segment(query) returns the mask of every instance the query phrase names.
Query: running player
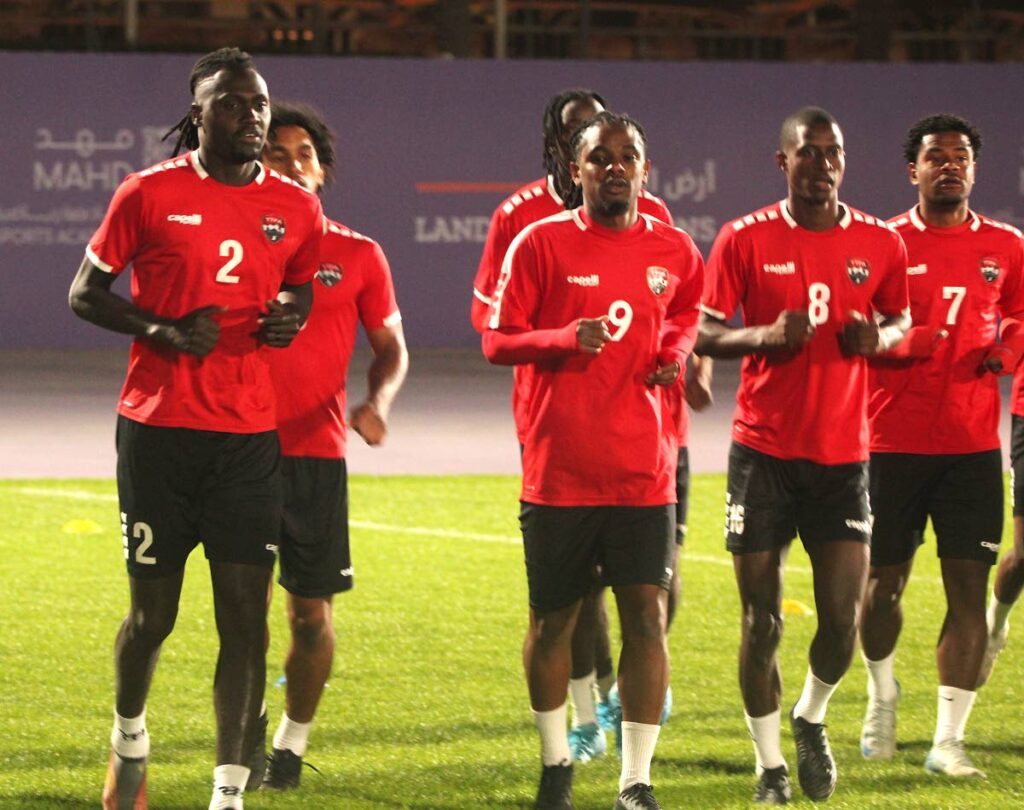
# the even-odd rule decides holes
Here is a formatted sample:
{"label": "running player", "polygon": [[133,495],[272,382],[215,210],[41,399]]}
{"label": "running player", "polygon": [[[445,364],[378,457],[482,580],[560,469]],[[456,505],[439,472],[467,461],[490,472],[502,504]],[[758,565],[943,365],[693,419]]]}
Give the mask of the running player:
{"label": "running player", "polygon": [[529,226],[516,237],[504,260],[482,349],[492,363],[530,365],[531,379],[523,448],[522,525],[530,600],[530,623],[523,656],[531,703],[541,739],[542,774],[536,808],[572,808],[572,761],[566,733],[566,691],[570,680],[572,634],[582,599],[592,590],[595,564],[616,595],[624,639],[618,677],[623,710],[623,762],[616,808],[657,808],[649,774],[668,680],[668,656],[665,638],[667,595],[673,573],[676,431],[661,415],[665,387],[676,384],[695,339],[702,270],[701,258],[688,235],[638,211],[638,201],[648,172],[647,145],[641,126],[627,117],[601,112],[574,133],[571,169],[574,182],[582,187],[583,206]]}
{"label": "running player", "polygon": [[[989,571],[995,561],[1003,526],[1003,482],[999,435],[1000,395],[995,373],[1013,373],[1024,338],[1017,336],[1024,313],[1024,252],[1019,231],[974,213],[968,205],[981,146],[981,133],[966,120],[952,115],[934,115],[918,121],[909,131],[903,148],[911,183],[918,188],[918,204],[889,222],[903,238],[908,251],[908,278],[913,326],[897,349],[872,361],[869,378],[871,443],[870,490],[874,517],[870,574],[860,632],[868,675],[868,706],[861,739],[862,754],[869,759],[892,759],[896,749],[896,711],[900,688],[894,676],[895,647],[902,627],[901,599],[929,516],[936,536],[947,606],[936,652],[939,676],[938,715],[932,748],[925,763],[927,770],[957,777],[984,777],[964,750],[964,731],[972,706],[986,639],[985,600]],[[1004,340],[995,344],[1000,322]]]}
{"label": "running player", "polygon": [[[810,799],[824,800],[835,790],[836,771],[824,725],[827,702],[850,664],[856,641],[858,613],[867,572],[870,523],[867,484],[866,357],[897,343],[908,325],[905,247],[884,222],[841,203],[838,194],[845,170],[844,137],[835,119],[821,108],[806,107],[784,119],[775,163],[787,179],[787,198],[723,226],[709,260],[701,327],[702,350],[713,357],[744,357],[728,467],[726,539],[733,558],[742,609],[740,678],[747,725],[754,744],[759,782],[754,795],[755,803],[782,803],[790,798],[788,772],[780,747],[781,683],[776,653],[782,630],[783,565],[792,539],[799,534],[811,560],[818,621],[803,692],[790,713],[801,786]],[[739,307],[745,326],[733,329],[726,322]]]}
{"label": "running player", "polygon": [[[293,183],[270,175],[259,162],[270,115],[268,88],[247,54],[231,47],[199,58],[189,78],[192,106],[180,125],[179,143],[193,151],[127,177],[116,193],[70,289],[70,303],[77,315],[104,328],[134,336],[126,381],[118,403],[117,472],[121,520],[131,604],[115,643],[116,704],[111,757],[102,802],[107,810],[145,807],[149,740],[145,719],[146,699],[162,643],[174,627],[186,558],[201,540],[209,561],[220,647],[214,685],[218,745],[211,808],[241,808],[256,739],[265,678],[264,632],[267,594],[281,511],[278,438],[268,355],[292,342],[308,310],[323,225],[319,200]],[[132,300],[110,291],[114,282],[127,265],[132,265]]]}
{"label": "running player", "polygon": [[[284,482],[284,516],[279,547],[280,567],[279,583],[286,589],[291,640],[285,663],[285,709],[274,736],[264,786],[280,790],[297,787],[316,708],[331,670],[335,641],[332,614],[333,595],[353,587],[353,568],[349,549],[346,450],[346,377],[359,322],[363,325],[374,357],[368,370],[366,398],[352,409],[348,425],[371,446],[379,446],[386,438],[388,413],[407,371],[408,357],[389,266],[379,244],[330,219],[321,247],[312,308],[306,325],[287,350],[274,354],[271,366],[277,399]],[[263,163],[316,194],[333,178],[334,154],[333,135],[316,110],[304,105],[274,103]]]}

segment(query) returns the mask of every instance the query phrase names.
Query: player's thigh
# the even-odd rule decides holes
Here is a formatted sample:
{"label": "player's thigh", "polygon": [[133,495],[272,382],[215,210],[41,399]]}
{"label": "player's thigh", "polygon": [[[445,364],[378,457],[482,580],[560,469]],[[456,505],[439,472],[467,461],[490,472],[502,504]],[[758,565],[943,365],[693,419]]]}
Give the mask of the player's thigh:
{"label": "player's thigh", "polygon": [[655,585],[667,591],[671,585],[676,547],[674,531],[675,523],[675,507],[670,505],[637,507],[617,506],[601,507],[605,512],[605,519],[599,533],[599,555],[604,583],[614,587],[633,585]]}
{"label": "player's thigh", "polygon": [[117,461],[116,471],[124,552],[128,573],[137,578],[163,577],[181,570],[188,556],[199,540],[199,500],[197,482],[210,458],[198,432],[183,429],[150,426],[119,416],[116,431]]}
{"label": "player's thigh", "polygon": [[871,565],[877,567],[898,565],[911,560],[922,542],[927,519],[929,495],[936,481],[934,459],[918,454],[890,453],[872,453],[869,465],[870,490],[870,505],[873,518],[871,541]]}
{"label": "player's thigh", "polygon": [[796,535],[796,515],[794,497],[787,469],[793,462],[787,462],[733,442],[730,449],[728,464],[726,504],[726,548],[734,554],[758,553],[786,546]]}
{"label": "player's thigh", "polygon": [[597,561],[597,534],[603,520],[601,510],[606,507],[574,507],[548,506],[521,502],[520,525],[522,531],[530,606],[539,615],[568,607],[584,597],[593,587],[595,565]]}
{"label": "player's thigh", "polygon": [[1011,419],[1010,453],[1011,469],[1011,495],[1012,513],[1014,517],[1024,516],[1024,417],[1013,414]]}
{"label": "player's thigh", "polygon": [[675,507],[676,531],[675,538],[678,545],[683,545],[686,537],[691,475],[688,447],[681,447],[679,451],[676,469],[676,490],[677,502]]}
{"label": "player's thigh", "polygon": [[1004,514],[1004,497],[1001,453],[998,449],[979,453],[964,454],[950,457],[945,473],[932,492],[929,507],[937,540],[938,556],[943,559],[959,559],[979,561],[990,565],[995,562],[1002,534]]}
{"label": "player's thigh", "polygon": [[309,599],[324,597],[351,589],[353,585],[353,569],[351,561],[348,526],[347,469],[345,459],[300,458],[284,456],[281,461],[284,497],[279,548],[280,568],[278,582],[292,595]]}
{"label": "player's thigh", "polygon": [[808,461],[796,461],[799,479],[797,505],[799,535],[805,546],[841,540],[857,540],[866,544],[871,541],[871,513],[869,499],[868,462],[836,465],[823,465]]}
{"label": "player's thigh", "polygon": [[200,530],[206,556],[212,563],[234,563],[272,567],[280,531],[282,508],[282,486],[280,468],[280,450],[276,431],[251,434],[217,434],[218,449],[216,463],[202,484],[202,507]]}

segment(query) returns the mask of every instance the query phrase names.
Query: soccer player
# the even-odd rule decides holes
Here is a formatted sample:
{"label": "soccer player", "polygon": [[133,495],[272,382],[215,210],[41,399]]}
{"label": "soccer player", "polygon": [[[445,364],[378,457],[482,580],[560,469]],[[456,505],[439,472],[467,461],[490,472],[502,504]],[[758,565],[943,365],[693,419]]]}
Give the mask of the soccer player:
{"label": "soccer player", "polygon": [[516,237],[504,260],[482,349],[493,364],[530,364],[531,378],[523,447],[522,526],[530,605],[530,624],[524,646],[524,664],[531,703],[541,740],[542,773],[535,808],[572,808],[572,761],[566,733],[566,691],[570,680],[572,633],[582,599],[592,590],[595,563],[617,597],[623,640],[618,679],[624,716],[622,769],[616,809],[658,808],[650,783],[650,770],[668,678],[665,613],[672,573],[677,434],[662,412],[665,387],[676,384],[695,339],[703,267],[691,238],[637,209],[649,166],[646,140],[641,126],[629,118],[602,111],[573,134],[572,180],[583,189],[583,206],[530,225]]}
{"label": "soccer player", "polygon": [[[869,759],[892,759],[896,749],[896,710],[900,688],[894,676],[895,647],[902,625],[901,598],[929,516],[935,533],[947,604],[936,652],[939,676],[937,726],[925,768],[955,777],[985,777],[965,753],[963,741],[986,641],[985,602],[989,570],[995,561],[1003,527],[1003,484],[999,436],[1000,398],[996,375],[1013,373],[1024,345],[1020,322],[1024,316],[1024,251],[1019,231],[974,213],[968,206],[982,141],[979,131],[967,121],[954,115],[933,115],[911,126],[903,147],[911,184],[917,187],[918,204],[889,223],[902,237],[908,250],[908,282],[913,324],[902,344],[873,360],[869,376],[870,494],[874,518],[870,570],[861,628],[862,647],[868,672],[868,706],[861,739],[862,754]],[[1004,342],[995,343],[1000,329]]]}
{"label": "soccer player", "polygon": [[[839,201],[845,165],[843,133],[831,113],[808,106],[788,116],[782,124],[776,164],[787,180],[787,198],[724,225],[709,257],[701,326],[701,349],[713,357],[744,357],[728,466],[726,539],[733,558],[741,605],[740,685],[759,776],[754,802],[781,803],[790,800],[788,772],[780,747],[781,682],[776,653],[782,630],[783,567],[791,541],[799,533],[812,565],[818,624],[802,694],[790,713],[801,787],[812,800],[826,800],[834,790],[837,774],[824,726],[826,704],[849,665],[856,641],[858,614],[868,567],[870,520],[867,486],[866,357],[897,343],[907,326],[906,251],[899,237],[882,222]],[[736,329],[725,323],[740,307],[744,325]]]}
{"label": "soccer player", "polygon": [[[112,747],[102,806],[108,809],[145,807],[149,738],[145,718],[146,699],[163,641],[174,627],[186,559],[200,540],[209,561],[220,647],[214,683],[217,747],[211,808],[240,808],[257,739],[265,676],[264,635],[267,593],[281,518],[281,490],[274,396],[267,355],[290,344],[308,311],[322,228],[322,210],[316,196],[265,171],[259,160],[271,114],[267,86],[246,53],[227,47],[198,59],[188,80],[194,102],[180,125],[179,143],[193,151],[127,177],[117,191],[70,288],[70,305],[79,316],[109,330],[134,335],[127,376],[118,404],[117,473],[123,541],[130,587],[130,607],[115,643],[116,700]],[[132,266],[131,301],[111,291],[112,284],[128,265]]]}
{"label": "soccer player", "polygon": [[[332,618],[333,595],[353,587],[353,569],[349,552],[346,450],[346,377],[359,322],[363,324],[373,355],[368,374],[366,399],[352,409],[348,424],[371,446],[378,446],[385,440],[389,410],[406,374],[408,357],[389,266],[379,244],[330,219],[321,247],[313,304],[307,323],[288,349],[274,354],[271,367],[277,401],[284,484],[284,515],[279,546],[280,569],[279,582],[287,592],[291,643],[285,662],[285,709],[273,739],[264,786],[277,789],[296,788],[315,711],[331,669],[335,640]],[[274,103],[263,161],[267,167],[317,194],[332,178],[335,157],[333,135],[317,112],[306,105]]]}

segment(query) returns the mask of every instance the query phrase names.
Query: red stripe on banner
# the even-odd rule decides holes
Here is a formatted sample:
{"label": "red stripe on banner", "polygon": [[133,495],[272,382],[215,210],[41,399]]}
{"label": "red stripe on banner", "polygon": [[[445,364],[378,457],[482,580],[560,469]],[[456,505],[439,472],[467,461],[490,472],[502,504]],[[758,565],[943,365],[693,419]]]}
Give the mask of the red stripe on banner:
{"label": "red stripe on banner", "polygon": [[418,193],[448,194],[467,193],[512,193],[521,187],[522,183],[496,182],[470,182],[448,181],[446,182],[418,182],[414,185]]}

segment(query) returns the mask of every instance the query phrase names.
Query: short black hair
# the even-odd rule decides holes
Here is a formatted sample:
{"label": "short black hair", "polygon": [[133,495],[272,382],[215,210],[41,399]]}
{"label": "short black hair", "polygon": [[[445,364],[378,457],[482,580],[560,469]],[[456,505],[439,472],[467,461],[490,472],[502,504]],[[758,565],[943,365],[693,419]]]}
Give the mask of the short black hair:
{"label": "short black hair", "polygon": [[[200,82],[214,75],[223,69],[242,70],[256,70],[250,54],[235,47],[224,47],[209,53],[199,58],[194,65],[189,76],[189,91],[194,100],[196,88]],[[171,156],[177,155],[183,146],[190,151],[199,147],[197,127],[191,122],[191,107],[184,117],[162,137],[164,141],[177,131],[178,136]]]}
{"label": "short black hair", "polygon": [[603,108],[607,106],[603,97],[592,89],[578,87],[565,89],[551,98],[544,110],[542,122],[543,146],[543,164],[546,174],[554,178],[556,190],[563,197],[572,185],[568,173],[568,166],[562,165],[560,143],[564,128],[562,113],[567,104],[578,101],[585,101],[598,104]]}
{"label": "short black hair", "polygon": [[301,128],[308,133],[315,149],[319,163],[324,170],[325,178],[324,186],[329,185],[334,177],[335,154],[334,145],[334,134],[323,119],[322,114],[312,106],[299,102],[272,102],[271,109],[271,119],[267,137],[272,140],[278,128],[292,126]]}
{"label": "short black hair", "polygon": [[[578,162],[585,133],[595,126],[615,125],[633,128],[643,145],[644,157],[647,158],[647,136],[641,124],[628,115],[605,110],[598,113],[580,125],[573,133],[570,140],[570,148],[574,163]],[[573,209],[582,204],[582,189],[574,184],[564,198],[565,209]]]}
{"label": "short black hair", "polygon": [[967,120],[954,114],[943,113],[925,117],[913,125],[908,131],[903,146],[903,153],[907,163],[916,163],[919,150],[925,136],[942,132],[958,132],[968,137],[975,159],[979,157],[982,146],[982,138],[979,130]]}
{"label": "short black hair", "polygon": [[792,113],[785,118],[780,128],[779,141],[779,149],[783,151],[797,140],[797,128],[801,126],[812,127],[821,125],[838,127],[838,123],[834,116],[823,108],[816,106],[805,106]]}

